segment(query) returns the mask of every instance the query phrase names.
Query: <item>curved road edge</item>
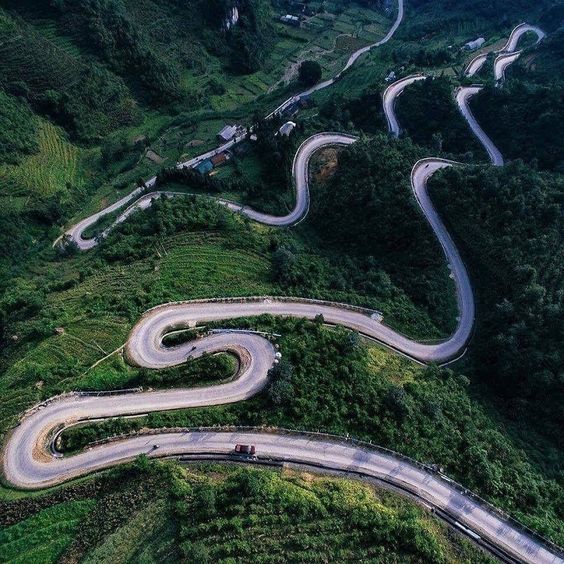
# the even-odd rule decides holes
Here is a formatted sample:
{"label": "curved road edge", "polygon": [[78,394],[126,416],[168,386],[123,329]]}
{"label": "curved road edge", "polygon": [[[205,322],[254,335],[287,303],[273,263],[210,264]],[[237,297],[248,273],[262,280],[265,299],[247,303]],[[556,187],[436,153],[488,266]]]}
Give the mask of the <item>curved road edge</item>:
{"label": "curved road edge", "polygon": [[259,456],[275,460],[306,464],[332,470],[349,472],[383,480],[410,492],[434,507],[446,512],[477,535],[485,538],[519,560],[536,564],[543,563],[563,563],[555,548],[551,550],[502,514],[479,500],[447,477],[431,472],[425,467],[395,453],[366,445],[358,445],[304,435],[273,432],[211,431],[164,432],[158,434],[159,446],[158,452],[154,449],[152,436],[141,435],[95,447],[84,453],[41,465],[55,467],[54,474],[43,472],[41,486],[50,485],[97,470],[132,460],[141,454],[163,457],[197,454],[232,454],[235,443],[255,444]]}

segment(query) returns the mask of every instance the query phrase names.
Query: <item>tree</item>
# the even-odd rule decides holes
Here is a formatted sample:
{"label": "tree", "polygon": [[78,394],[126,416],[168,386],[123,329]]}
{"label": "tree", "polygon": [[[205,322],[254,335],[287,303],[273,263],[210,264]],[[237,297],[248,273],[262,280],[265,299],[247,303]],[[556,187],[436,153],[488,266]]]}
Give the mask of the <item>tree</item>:
{"label": "tree", "polygon": [[320,79],[322,75],[322,70],[320,64],[316,61],[307,60],[302,62],[299,68],[299,72],[298,76],[301,83],[307,86],[315,85]]}

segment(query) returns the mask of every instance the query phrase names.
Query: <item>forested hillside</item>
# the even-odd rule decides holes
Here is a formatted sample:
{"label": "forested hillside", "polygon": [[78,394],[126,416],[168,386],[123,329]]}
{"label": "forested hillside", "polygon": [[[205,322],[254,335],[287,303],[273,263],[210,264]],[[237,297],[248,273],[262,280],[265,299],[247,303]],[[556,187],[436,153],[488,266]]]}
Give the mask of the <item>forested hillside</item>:
{"label": "forested hillside", "polygon": [[452,230],[462,245],[478,290],[478,322],[472,355],[476,360],[474,368],[480,376],[503,400],[508,415],[517,420],[525,416],[552,436],[556,443],[560,442],[564,416],[562,399],[564,392],[564,359],[562,355],[564,339],[564,270],[564,181],[562,176],[536,172],[518,162],[502,168],[452,168],[431,181],[432,193]]}
{"label": "forested hillside", "polygon": [[414,563],[431,560],[437,562],[484,564],[494,561],[463,538],[449,531],[427,512],[391,493],[375,490],[364,484],[289,470],[255,470],[216,464],[204,464],[187,469],[175,464],[149,464],[143,460],[126,469],[38,497],[1,504],[0,552],[10,560],[24,559],[45,562],[166,562],[191,561],[205,564],[220,561],[239,561],[242,554],[258,562],[281,562],[289,558],[295,562],[325,562],[332,559]]}
{"label": "forested hillside", "polygon": [[[561,0],[405,0],[405,18],[390,41],[364,54],[329,87],[291,103],[286,114],[264,119],[274,108],[306,87],[299,74],[305,61],[320,82],[336,75],[354,51],[381,41],[395,20],[397,3],[383,0],[3,0],[0,7],[0,436],[4,440],[29,406],[72,390],[171,389],[230,383],[245,364],[226,351],[157,371],[131,365],[123,348],[133,327],[149,308],[176,301],[266,296],[318,299],[367,308],[392,331],[430,345],[450,336],[459,321],[453,272],[411,189],[411,168],[420,158],[436,156],[465,163],[437,172],[429,182],[430,195],[462,255],[476,299],[476,320],[467,350],[449,366],[422,365],[352,331],[324,324],[322,315],[310,320],[264,316],[209,323],[166,335],[165,347],[204,337],[208,329],[245,329],[268,333],[282,355],[264,388],[246,401],[89,422],[65,429],[57,443],[68,457],[101,439],[149,428],[247,425],[327,432],[362,439],[399,452],[444,473],[555,542],[564,544],[563,460],[564,396],[564,5]],[[238,464],[163,464],[143,457],[134,463],[35,494],[0,485],[0,559],[31,562],[301,561],[488,563],[490,558],[424,509],[383,489],[285,468],[247,469]],[[324,130],[358,136],[353,145],[325,147],[310,159],[307,215],[286,229],[253,221],[213,200],[217,196],[281,217],[296,206],[292,168],[297,149],[307,138]],[[466,41],[485,36],[484,51],[500,49],[512,28],[523,21],[540,26],[548,35],[537,45],[526,35],[518,47],[525,49],[499,85],[492,82],[492,54],[480,74],[468,79],[462,73],[473,53],[462,48]],[[172,190],[103,235],[124,207],[98,219],[81,234],[98,244],[83,252],[64,235],[66,230],[136,190]],[[485,86],[471,101],[471,112],[505,157],[504,167],[491,167],[484,149],[455,104],[456,87],[476,81]],[[381,92],[394,81],[414,72],[432,77],[408,86],[394,105],[402,130],[398,139],[388,133]],[[244,138],[206,172],[175,166],[216,148],[225,125],[236,125]],[[281,19],[295,13],[300,23]]]}
{"label": "forested hillside", "polygon": [[561,133],[564,129],[564,27],[560,26],[556,29],[538,47],[527,50],[516,64],[509,68],[506,81],[501,89],[490,83],[471,103],[472,108],[485,130],[489,134],[505,156],[510,159],[521,159],[541,169],[564,173],[564,137]]}

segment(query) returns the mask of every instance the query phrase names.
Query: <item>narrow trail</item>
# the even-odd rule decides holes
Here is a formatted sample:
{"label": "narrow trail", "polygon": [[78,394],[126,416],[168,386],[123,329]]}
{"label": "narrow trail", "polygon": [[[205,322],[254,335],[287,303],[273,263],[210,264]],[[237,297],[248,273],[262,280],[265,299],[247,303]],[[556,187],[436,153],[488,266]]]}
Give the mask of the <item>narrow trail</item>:
{"label": "narrow trail", "polygon": [[[323,436],[282,432],[161,430],[158,434],[159,449],[155,451],[153,436],[142,435],[113,441],[70,457],[54,456],[54,439],[63,429],[78,422],[176,409],[233,403],[252,397],[265,387],[269,370],[277,360],[277,353],[270,341],[258,334],[242,331],[216,331],[203,338],[175,347],[164,347],[162,340],[168,332],[200,323],[264,314],[312,319],[321,314],[326,322],[355,330],[421,362],[447,362],[462,353],[470,337],[474,320],[474,298],[467,272],[456,247],[430,200],[426,187],[428,179],[439,169],[457,164],[437,157],[415,162],[411,175],[411,184],[416,200],[441,244],[455,282],[459,309],[458,325],[452,336],[444,341],[431,345],[413,341],[385,326],[373,311],[346,305],[305,299],[270,297],[193,301],[161,305],[146,312],[132,330],[125,346],[126,358],[134,365],[156,369],[176,365],[208,353],[230,351],[241,360],[237,378],[227,383],[199,388],[133,393],[126,396],[71,394],[49,400],[28,411],[9,435],[3,451],[3,473],[9,484],[24,489],[44,488],[98,470],[129,461],[142,453],[149,456],[230,455],[236,443],[253,443],[260,458],[304,464],[314,467],[376,478],[400,488],[434,509],[481,544],[505,557],[533,563],[564,563],[560,550],[453,481],[428,467],[388,450]],[[308,169],[311,155],[323,147],[355,143],[355,137],[338,133],[321,133],[308,138],[297,151],[292,167],[296,188],[296,208],[286,216],[271,216],[225,200],[220,203],[259,222],[281,226],[294,224],[306,215],[309,204]],[[393,111],[394,101],[408,83],[425,77],[418,76],[389,87],[384,94],[384,107],[392,135],[399,135],[399,125]],[[150,206],[151,195],[145,195],[122,213],[117,221],[123,221],[135,206]],[[79,243],[89,217],[69,232]],[[389,39],[401,21],[403,5],[401,0],[398,18],[385,40]]]}

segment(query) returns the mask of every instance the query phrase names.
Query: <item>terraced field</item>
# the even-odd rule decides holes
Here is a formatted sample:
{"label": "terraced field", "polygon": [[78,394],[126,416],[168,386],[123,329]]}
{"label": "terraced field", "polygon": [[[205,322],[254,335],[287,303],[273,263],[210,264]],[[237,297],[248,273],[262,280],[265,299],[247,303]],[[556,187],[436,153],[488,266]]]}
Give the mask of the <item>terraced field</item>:
{"label": "terraced field", "polygon": [[39,149],[38,153],[23,159],[19,165],[6,165],[0,166],[0,201],[6,200],[14,205],[18,202],[22,204],[28,196],[49,196],[61,190],[66,190],[69,184],[75,189],[80,187],[84,181],[80,170],[81,150],[67,140],[62,130],[48,122],[41,120],[38,133]]}
{"label": "terraced field", "polygon": [[34,562],[56,562],[75,537],[79,525],[96,503],[93,499],[82,501],[71,501],[50,507],[27,519],[0,531],[0,552],[2,556],[2,561],[16,564]]}

